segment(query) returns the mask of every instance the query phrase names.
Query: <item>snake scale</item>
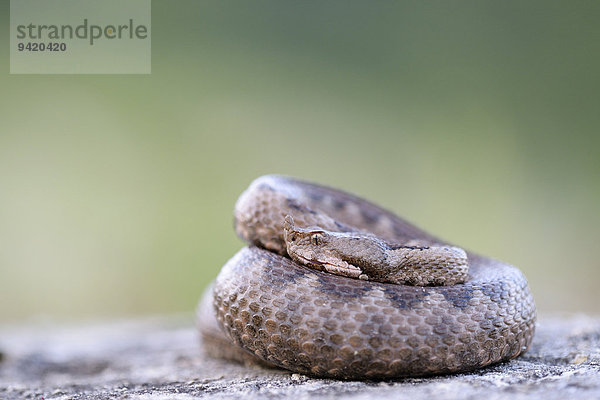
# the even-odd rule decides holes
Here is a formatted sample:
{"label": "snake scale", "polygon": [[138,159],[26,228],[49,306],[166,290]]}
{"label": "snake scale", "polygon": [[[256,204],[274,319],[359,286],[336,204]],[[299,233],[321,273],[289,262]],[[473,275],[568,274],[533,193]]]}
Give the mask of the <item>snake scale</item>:
{"label": "snake scale", "polygon": [[197,322],[207,351],[214,356],[278,366],[297,373],[341,379],[380,379],[462,372],[514,358],[528,349],[534,333],[536,309],[524,275],[515,267],[451,246],[376,205],[345,192],[283,176],[270,175],[257,178],[238,199],[235,209],[235,227],[237,234],[249,244],[228,261],[198,307]]}

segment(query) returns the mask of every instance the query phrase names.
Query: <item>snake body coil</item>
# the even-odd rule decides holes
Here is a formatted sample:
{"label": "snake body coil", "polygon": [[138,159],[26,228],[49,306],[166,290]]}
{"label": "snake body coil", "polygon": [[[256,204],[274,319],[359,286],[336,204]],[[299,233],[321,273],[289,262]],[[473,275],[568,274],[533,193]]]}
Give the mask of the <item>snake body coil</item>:
{"label": "snake body coil", "polygon": [[[513,358],[526,351],[534,337],[535,307],[525,276],[515,267],[452,247],[371,203],[341,191],[280,176],[265,176],[254,181],[237,202],[235,213],[236,232],[252,246],[243,248],[223,267],[213,286],[212,291],[198,307],[198,324],[208,351],[214,355],[238,359],[255,359],[296,372],[318,376],[345,379],[376,379],[458,372],[470,370]],[[412,285],[389,283],[388,272],[382,273],[382,282],[373,281],[378,271],[368,272],[360,260],[371,257],[371,244],[362,247],[362,238],[421,249],[440,248],[442,259],[459,259],[456,269],[450,261],[437,262],[416,275],[434,274],[435,278],[402,279]],[[342,239],[344,243],[357,243],[354,248],[367,255],[352,258],[348,248],[335,252],[353,262],[330,261],[330,252],[314,262],[302,252],[292,258],[322,270],[309,269],[285,256],[296,251],[291,248],[290,225],[292,220],[298,232],[317,229]],[[316,247],[322,246],[322,236],[310,236]],[[440,269],[450,271],[447,280],[436,275]],[[396,247],[374,243],[385,252]],[[459,261],[464,255],[468,260],[468,270]],[[329,267],[346,277],[328,273]]]}

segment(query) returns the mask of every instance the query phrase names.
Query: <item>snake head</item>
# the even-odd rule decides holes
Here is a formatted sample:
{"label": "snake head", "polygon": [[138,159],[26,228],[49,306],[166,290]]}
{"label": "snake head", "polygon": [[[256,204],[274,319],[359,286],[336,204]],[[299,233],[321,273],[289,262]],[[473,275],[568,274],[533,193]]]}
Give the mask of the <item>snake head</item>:
{"label": "snake head", "polygon": [[294,261],[311,268],[345,276],[357,277],[362,273],[360,269],[343,260],[338,253],[336,246],[338,246],[340,233],[327,231],[316,227],[303,228],[296,225],[292,217],[288,214],[284,220],[284,239],[287,249],[288,254]]}

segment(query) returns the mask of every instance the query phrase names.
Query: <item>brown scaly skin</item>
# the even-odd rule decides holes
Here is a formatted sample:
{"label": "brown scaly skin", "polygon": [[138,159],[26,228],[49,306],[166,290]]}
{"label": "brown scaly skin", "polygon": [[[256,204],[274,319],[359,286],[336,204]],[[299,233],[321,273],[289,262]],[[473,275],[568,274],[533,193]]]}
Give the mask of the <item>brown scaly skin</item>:
{"label": "brown scaly skin", "polygon": [[315,269],[353,278],[399,284],[426,286],[452,285],[465,282],[468,277],[468,265],[466,252],[460,248],[448,246],[429,246],[401,245],[391,246],[373,235],[359,232],[332,232],[315,228],[300,228],[295,225],[291,216],[287,215],[284,220],[284,238],[288,255],[296,262]]}
{"label": "brown scaly skin", "polygon": [[[243,248],[225,265],[214,283],[213,302],[218,329],[205,301],[199,308],[198,324],[204,336],[211,332],[211,340],[218,336],[219,328],[225,333],[218,345],[213,340],[213,346],[229,347],[228,358],[247,358],[248,354],[274,365],[299,373],[343,379],[382,379],[466,371],[513,358],[527,350],[533,337],[535,320],[535,306],[525,278],[518,268],[468,252],[469,270],[467,282],[448,286],[410,286],[359,280],[310,269],[285,257],[284,224],[286,215],[293,215],[294,223],[303,228],[314,227],[333,232],[369,232],[388,242],[439,245],[444,243],[388,212],[354,196],[336,190],[277,176],[266,176],[256,180],[236,203],[236,230],[241,237],[260,248],[253,246]],[[235,357],[236,348],[242,349]]]}

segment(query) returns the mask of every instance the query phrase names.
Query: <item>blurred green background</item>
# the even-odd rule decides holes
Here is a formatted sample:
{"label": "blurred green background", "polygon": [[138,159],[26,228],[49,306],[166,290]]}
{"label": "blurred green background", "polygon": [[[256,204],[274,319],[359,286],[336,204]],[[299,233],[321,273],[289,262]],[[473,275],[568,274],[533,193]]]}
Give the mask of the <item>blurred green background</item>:
{"label": "blurred green background", "polygon": [[232,208],[237,197],[255,177],[268,173],[282,173],[336,186],[371,199],[447,240],[519,266],[529,279],[540,312],[598,312],[600,269],[600,1],[514,1],[308,2],[204,2],[182,0],[152,2],[152,75],[8,75],[8,2],[2,2],[4,40],[0,76],[0,321],[16,321],[45,314],[56,318],[89,318],[192,311],[204,287],[242,244],[232,231]]}

